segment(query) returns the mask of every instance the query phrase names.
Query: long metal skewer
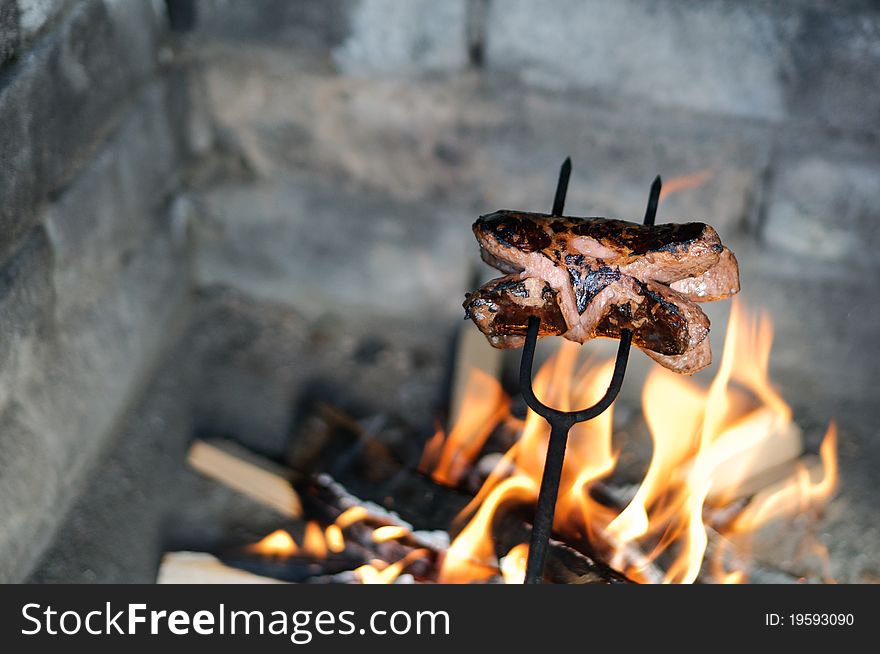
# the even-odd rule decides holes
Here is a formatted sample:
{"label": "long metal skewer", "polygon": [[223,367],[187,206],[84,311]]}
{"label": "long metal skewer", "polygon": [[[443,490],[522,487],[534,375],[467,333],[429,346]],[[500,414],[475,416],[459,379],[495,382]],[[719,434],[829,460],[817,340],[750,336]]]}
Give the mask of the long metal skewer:
{"label": "long metal skewer", "polygon": [[[632,340],[632,332],[622,329],[612,378],[606,393],[594,406],[578,411],[562,411],[544,405],[535,395],[532,386],[532,372],[540,322],[540,318],[532,316],[529,321],[521,359],[519,385],[526,404],[550,424],[551,429],[546,457],[531,536],[524,584],[542,583],[548,546],[552,528],[569,431],[574,424],[593,419],[608,409],[620,392],[625,374]],[[561,166],[553,207],[553,215],[562,215],[571,171],[571,161],[568,157]],[[654,225],[662,183],[659,174],[652,183],[644,221],[644,225]]]}

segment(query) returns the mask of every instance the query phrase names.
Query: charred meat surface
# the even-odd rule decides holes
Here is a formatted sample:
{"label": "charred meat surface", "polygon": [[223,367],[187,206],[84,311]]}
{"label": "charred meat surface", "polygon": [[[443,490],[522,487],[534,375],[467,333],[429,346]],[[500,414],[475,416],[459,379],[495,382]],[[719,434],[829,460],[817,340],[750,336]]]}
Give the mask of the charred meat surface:
{"label": "charred meat surface", "polygon": [[614,219],[557,217],[539,214],[501,210],[478,219],[474,225],[474,232],[479,243],[490,255],[524,269],[526,260],[542,256],[556,264],[563,264],[565,256],[581,254],[590,259],[619,268],[621,273],[667,283],[699,275],[718,263],[723,246],[715,229],[705,223],[664,224],[649,226]]}
{"label": "charred meat surface", "polygon": [[641,349],[668,356],[684,355],[695,346],[705,340],[709,332],[709,320],[700,309],[678,293],[656,282],[645,282],[626,276],[626,283],[636,293],[637,301],[619,302],[609,302],[604,305],[604,311],[593,332],[594,337],[620,338],[621,329],[629,329],[633,334],[633,343]]}
{"label": "charred meat surface", "polygon": [[556,298],[557,294],[546,282],[533,278],[522,279],[515,275],[510,275],[489,282],[473,293],[468,295],[464,304],[467,317],[471,318],[494,346],[503,348],[520,347],[526,334],[529,318],[536,315],[540,318],[539,336],[563,335],[568,329]]}
{"label": "charred meat surface", "polygon": [[473,228],[484,261],[508,275],[486,284],[465,299],[465,311],[495,347],[520,347],[531,315],[541,319],[539,336],[561,335],[580,343],[598,337],[619,338],[622,329],[631,330],[634,343],[662,365],[688,375],[710,364],[709,320],[695,303],[725,298],[739,291],[739,270],[734,254],[722,245],[716,231],[705,223],[666,224],[650,226],[603,218],[573,218],[503,210],[478,218]]}

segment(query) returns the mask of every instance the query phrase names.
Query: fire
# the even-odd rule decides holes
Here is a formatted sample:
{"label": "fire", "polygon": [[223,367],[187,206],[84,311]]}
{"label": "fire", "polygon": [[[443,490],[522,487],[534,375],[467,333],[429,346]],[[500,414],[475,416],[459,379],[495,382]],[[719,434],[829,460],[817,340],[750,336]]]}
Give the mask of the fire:
{"label": "fire", "polygon": [[787,482],[779,489],[771,489],[757,495],[749,506],[739,514],[730,526],[730,530],[735,533],[748,533],[773,519],[803,513],[812,507],[825,503],[838,484],[838,469],[836,456],[837,436],[836,425],[832,422],[827,431],[820,448],[822,467],[821,478],[814,480],[811,471],[802,466],[798,466],[795,478]]}
{"label": "fire", "polygon": [[249,551],[266,556],[282,558],[296,554],[299,549],[294,539],[287,531],[281,530],[276,530],[258,542],[248,547]]}
{"label": "fire", "polygon": [[506,584],[522,584],[524,580],[525,576],[528,553],[528,547],[524,542],[513,547],[504,558],[501,559],[500,566],[502,575]]}
{"label": "fire", "polygon": [[503,481],[491,491],[471,521],[452,543],[446,555],[441,568],[439,580],[444,583],[464,583],[475,580],[486,580],[495,575],[497,569],[494,548],[491,533],[493,519],[498,508],[505,502],[513,501],[530,502],[537,498],[538,485],[535,481],[525,475],[516,475]]}
{"label": "fire", "polygon": [[474,369],[469,376],[465,391],[465,397],[455,425],[447,437],[441,429],[437,431],[425,449],[420,466],[423,471],[431,470],[433,478],[440,483],[455,486],[498,423],[507,415],[508,400],[497,380],[484,372]]}
{"label": "fire", "polygon": [[355,523],[363,520],[369,517],[369,512],[364,506],[353,506],[340,514],[336,519],[334,524],[341,529],[345,529]]}
{"label": "fire", "polygon": [[[830,426],[820,449],[821,465],[796,468],[788,479],[753,488],[758,479],[800,455],[800,433],[792,420],[791,409],[770,382],[768,368],[773,335],[768,315],[749,315],[738,302],[733,303],[719,369],[708,388],[656,365],[649,374],[642,393],[643,414],[654,446],[651,461],[637,491],[623,506],[595,499],[619,461],[612,440],[612,408],[592,421],[576,425],[570,433],[553,530],[567,543],[587,545],[632,579],[643,582],[690,583],[699,580],[733,584],[748,581],[751,535],[770,522],[816,512],[829,500],[838,482],[835,425]],[[493,530],[511,507],[535,504],[550,431],[545,421],[530,411],[520,426],[518,438],[459,517],[464,525],[447,552],[440,573],[439,581],[455,583],[489,580],[500,575],[509,583],[521,583],[528,549],[525,543],[513,546],[500,563]],[[495,381],[476,374],[459,420],[445,438],[440,431],[430,443],[422,464],[434,463],[433,478],[452,485],[472,466],[492,430],[502,421],[517,422],[506,413],[510,404]],[[534,378],[535,393],[546,403],[567,411],[594,403],[605,391],[613,369],[613,361],[578,365],[579,346],[565,341]],[[814,557],[822,558],[823,545],[813,544]]]}
{"label": "fire", "polygon": [[303,546],[303,551],[319,559],[326,558],[327,554],[327,545],[325,540],[323,531],[317,523],[311,521],[306,524]]}
{"label": "fire", "polygon": [[[339,514],[335,521],[324,529],[315,521],[308,521],[304,528],[302,544],[300,546],[288,531],[280,529],[268,535],[258,542],[246,547],[245,551],[281,560],[295,555],[317,559],[325,559],[329,553],[339,554],[346,550],[346,541],[344,531],[357,523],[376,520],[366,507],[357,505],[351,507]],[[363,584],[391,584],[414,562],[430,556],[431,552],[423,547],[411,550],[398,561],[391,563],[376,559],[360,566],[353,570],[356,579]],[[362,526],[369,531],[371,540],[376,544],[406,538],[413,534],[405,526],[385,524],[371,529],[366,526]]]}
{"label": "fire", "polygon": [[409,530],[404,527],[395,525],[385,525],[375,529],[372,534],[372,538],[374,542],[379,543],[402,538],[409,534]]}
{"label": "fire", "polygon": [[374,560],[357,568],[354,572],[360,582],[364,584],[391,584],[405,571],[407,567],[415,561],[428,555],[428,551],[424,549],[418,549],[410,552],[403,558],[394,563],[390,564],[380,560]]}
{"label": "fire", "polygon": [[345,548],[344,534],[338,524],[334,524],[327,527],[325,531],[325,538],[328,549],[334,553],[341,553]]}
{"label": "fire", "polygon": [[714,171],[710,169],[705,169],[690,174],[670,179],[665,181],[661,189],[660,198],[661,200],[678,191],[696,188],[702,185],[714,176]]}
{"label": "fire", "polygon": [[296,555],[318,559],[323,559],[328,556],[328,552],[339,553],[345,550],[345,539],[341,528],[356,522],[353,518],[359,518],[362,512],[353,510],[360,507],[355,507],[340,515],[336,523],[330,525],[324,530],[317,522],[309,521],[305,526],[302,543],[300,546],[288,531],[281,529],[275,531],[265,537],[257,543],[247,546],[244,550],[261,555],[281,559]]}

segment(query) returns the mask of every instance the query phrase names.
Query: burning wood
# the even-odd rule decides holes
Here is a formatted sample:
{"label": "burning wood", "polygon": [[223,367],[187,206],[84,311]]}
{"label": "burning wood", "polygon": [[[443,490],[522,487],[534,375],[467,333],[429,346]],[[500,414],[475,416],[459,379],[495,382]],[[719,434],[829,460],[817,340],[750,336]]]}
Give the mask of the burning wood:
{"label": "burning wood", "polygon": [[[824,505],[836,484],[835,432],[831,426],[823,444],[820,465],[813,463],[809,475],[796,460],[802,450],[800,431],[792,421],[790,409],[769,382],[768,369],[772,332],[768,319],[749,319],[736,304],[732,312],[721,366],[709,389],[658,368],[650,374],[643,393],[644,415],[655,445],[651,463],[641,485],[622,507],[599,500],[599,487],[614,471],[618,460],[611,443],[611,411],[572,429],[553,531],[570,544],[586,542],[590,550],[600,552],[615,568],[640,581],[689,582],[700,580],[746,581],[749,566],[728,553],[742,544],[741,532],[751,533],[765,523]],[[535,502],[548,436],[547,425],[531,412],[521,427],[519,439],[503,456],[461,518],[468,522],[453,542],[440,576],[449,581],[477,580],[484,576],[483,568],[494,556],[492,524],[496,513]],[[563,343],[558,355],[541,370],[535,381],[536,392],[548,403],[564,410],[593,403],[605,391],[611,371],[611,362],[576,369],[577,349]],[[483,438],[472,429],[451,439],[459,425],[455,425],[440,449],[439,461],[449,460],[466,451],[459,443]],[[715,530],[707,526],[708,516],[727,511],[728,519]],[[733,559],[740,567],[731,571],[720,564],[723,558]],[[511,562],[522,554],[513,546]]]}
{"label": "burning wood", "polygon": [[[751,559],[752,536],[767,523],[821,509],[836,485],[836,432],[830,428],[818,457],[801,457],[802,439],[788,406],[770,384],[767,372],[772,336],[769,321],[749,319],[736,305],[731,315],[720,369],[709,388],[656,367],[648,377],[643,392],[643,413],[653,441],[652,459],[640,484],[629,492],[611,482],[620,456],[612,441],[612,411],[573,428],[566,458],[545,579],[556,583],[703,582],[744,582],[758,570]],[[290,517],[309,519],[297,526],[285,526],[248,547],[219,553],[219,562],[287,581],[383,583],[422,582],[520,582],[524,573],[529,526],[519,517],[535,503],[548,435],[546,423],[530,411],[522,421],[510,416],[510,402],[495,377],[481,370],[464,381],[458,417],[447,434],[438,432],[425,450],[421,468],[443,486],[436,486],[403,467],[390,453],[382,456],[389,483],[366,495],[380,502],[395,495],[396,505],[424,525],[423,503],[409,490],[410,503],[396,488],[422,488],[438,504],[461,508],[451,544],[446,531],[419,531],[396,513],[354,495],[327,474],[299,475],[228,444],[195,442],[189,457],[192,466]],[[558,354],[543,367],[533,382],[538,395],[562,409],[589,404],[605,391],[613,362],[577,365],[577,345],[564,342]],[[482,474],[482,488],[468,501],[455,486],[475,475],[479,460],[493,458],[496,465]],[[499,447],[493,429],[517,435],[509,449],[486,458],[486,446]],[[323,418],[339,422],[342,418],[326,411]],[[809,550],[819,552],[822,544],[811,540]],[[347,419],[350,428],[358,432],[360,423]],[[360,458],[375,450],[359,449]]]}
{"label": "burning wood", "polygon": [[[246,570],[254,577],[253,582],[266,578],[298,582],[373,583],[392,583],[402,578],[425,582],[437,581],[442,560],[448,555],[449,539],[445,532],[428,532],[416,530],[396,514],[353,495],[326,474],[298,481],[298,494],[306,514],[313,518],[306,523],[299,541],[286,529],[277,530],[256,543],[237,549],[201,556],[190,553],[169,553],[163,561],[160,576],[164,583],[192,578],[222,583],[232,571]],[[556,583],[624,583],[629,580],[601,563],[558,542],[551,543],[547,580]],[[275,467],[270,485],[298,477],[294,472],[272,464],[234,444],[198,441],[191,448],[189,459],[195,469],[205,469],[204,459],[213,460],[218,451],[231,458],[239,457],[264,471]],[[514,542],[527,533],[527,525],[517,519],[505,520],[501,542]],[[501,581],[505,575],[511,579],[516,575],[510,560],[505,573],[498,565],[487,567],[486,581]],[[225,475],[212,475],[216,480],[238,490],[239,484]],[[248,495],[258,499],[266,496],[252,490]],[[455,494],[450,490],[440,488],[441,493]],[[241,576],[240,581],[246,584],[249,577]],[[328,525],[322,529],[318,520]]]}

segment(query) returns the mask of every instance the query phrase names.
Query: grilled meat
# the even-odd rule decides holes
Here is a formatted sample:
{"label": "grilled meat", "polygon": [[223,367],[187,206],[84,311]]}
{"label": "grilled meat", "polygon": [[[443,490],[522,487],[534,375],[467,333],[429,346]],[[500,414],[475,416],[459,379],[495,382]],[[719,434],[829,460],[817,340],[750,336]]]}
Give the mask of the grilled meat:
{"label": "grilled meat", "polygon": [[508,274],[483,286],[465,300],[465,310],[495,347],[520,347],[530,315],[541,318],[540,336],[561,335],[580,343],[596,337],[618,338],[622,329],[631,330],[634,343],[667,368],[689,375],[712,362],[708,339],[709,321],[696,303],[729,296],[739,290],[738,268],[734,255],[722,245],[713,227],[700,223],[648,226],[601,218],[567,218],[502,210],[479,219],[473,226],[484,261]]}
{"label": "grilled meat", "polygon": [[724,299],[739,292],[740,286],[738,263],[734,255],[728,248],[724,247],[720,254],[718,263],[699,275],[678,280],[670,284],[670,288],[681,293],[696,302],[705,302]]}

